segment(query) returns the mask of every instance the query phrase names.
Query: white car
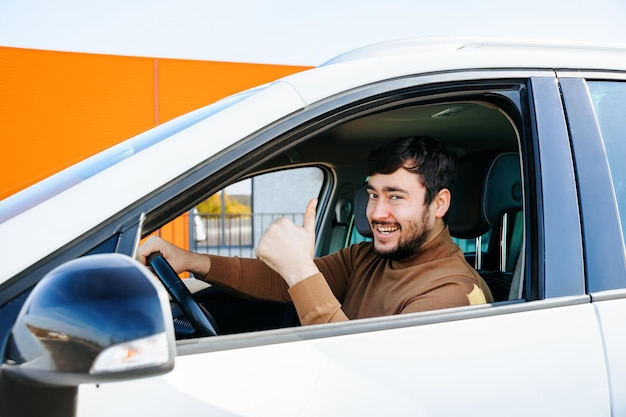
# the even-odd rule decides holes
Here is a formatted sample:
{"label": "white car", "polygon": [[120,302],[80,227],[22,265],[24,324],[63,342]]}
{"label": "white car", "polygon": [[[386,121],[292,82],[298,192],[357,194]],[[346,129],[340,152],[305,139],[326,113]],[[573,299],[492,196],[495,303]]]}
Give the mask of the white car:
{"label": "white car", "polygon": [[[0,415],[5,416],[40,415],[117,416],[455,416],[626,416],[626,148],[626,46],[454,39],[405,41],[376,45],[347,53],[319,67],[222,100],[145,133],[0,202],[0,348]],[[428,134],[438,139],[459,156],[459,180],[454,193],[449,225],[467,257],[488,282],[497,300],[492,304],[300,327],[289,305],[237,298],[189,279],[168,284],[182,291],[183,314],[149,270],[133,259],[139,240],[186,212],[211,195],[244,179],[258,184],[267,174],[288,170],[287,180],[270,191],[276,205],[311,185],[319,198],[316,247],[317,256],[367,238],[357,232],[364,212],[358,199],[367,153],[381,143],[402,136]],[[213,337],[193,326],[199,306],[209,311],[219,329]],[[304,169],[317,171],[315,182],[295,173]],[[184,298],[188,287],[194,298]]]}

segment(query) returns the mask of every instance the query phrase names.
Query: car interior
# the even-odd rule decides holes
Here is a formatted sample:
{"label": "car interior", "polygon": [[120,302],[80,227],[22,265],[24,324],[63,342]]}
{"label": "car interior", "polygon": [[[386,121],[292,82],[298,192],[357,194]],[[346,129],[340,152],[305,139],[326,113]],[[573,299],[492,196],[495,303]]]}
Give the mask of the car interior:
{"label": "car interior", "polygon": [[[319,167],[325,174],[320,190],[318,210],[317,256],[328,254],[348,245],[369,239],[370,233],[365,213],[366,195],[363,187],[365,167],[368,153],[383,143],[397,137],[427,135],[434,137],[456,154],[458,173],[448,220],[451,235],[464,251],[468,262],[478,270],[490,287],[496,303],[503,303],[523,299],[524,216],[523,211],[524,192],[520,159],[520,124],[518,111],[504,99],[477,94],[461,97],[398,104],[353,115],[293,141],[251,167],[236,179],[252,178],[263,173],[310,166]],[[210,311],[220,335],[300,325],[292,305],[255,300],[236,294],[231,294],[197,280],[185,280],[190,288],[196,301]],[[174,306],[179,338],[193,337],[193,333],[180,330],[190,325]]]}

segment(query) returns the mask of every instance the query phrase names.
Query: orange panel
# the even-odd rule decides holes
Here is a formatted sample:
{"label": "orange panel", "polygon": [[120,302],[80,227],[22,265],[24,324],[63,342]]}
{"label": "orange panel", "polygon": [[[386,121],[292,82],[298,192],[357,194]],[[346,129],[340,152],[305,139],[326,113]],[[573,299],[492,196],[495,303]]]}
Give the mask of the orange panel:
{"label": "orange panel", "polygon": [[0,156],[0,200],[66,167],[158,124],[237,92],[307,68],[307,67],[146,58],[46,51],[4,47],[0,47],[0,134],[2,149]]}
{"label": "orange panel", "polygon": [[[147,58],[47,51],[5,47],[0,47],[0,164],[0,200],[71,165],[156,125],[229,95],[308,68],[304,67]],[[188,219],[184,216],[160,232],[163,237],[183,247],[188,247]]]}
{"label": "orange panel", "polygon": [[284,76],[307,69],[306,67],[237,63],[196,61],[190,60],[158,59],[158,71],[159,122],[162,123],[175,117],[204,106],[230,95],[277,79]]}
{"label": "orange panel", "polygon": [[3,149],[0,158],[2,173],[0,177],[0,199],[13,193],[68,166],[155,125],[154,96],[154,59],[56,52],[0,47],[0,62],[2,66],[0,73],[0,135]]}

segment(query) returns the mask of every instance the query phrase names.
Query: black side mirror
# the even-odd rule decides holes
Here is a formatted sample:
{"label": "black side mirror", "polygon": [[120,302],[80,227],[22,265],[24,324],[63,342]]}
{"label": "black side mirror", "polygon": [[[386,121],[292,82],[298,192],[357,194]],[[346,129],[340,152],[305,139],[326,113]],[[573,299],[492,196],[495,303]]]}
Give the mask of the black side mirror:
{"label": "black side mirror", "polygon": [[130,257],[118,254],[98,254],[73,260],[53,270],[35,287],[23,306],[4,349],[2,368],[0,374],[11,375],[11,379],[22,380],[29,386],[75,387],[83,383],[98,383],[144,377],[166,373],[174,367],[175,343],[171,312],[167,294],[164,289],[146,268]]}

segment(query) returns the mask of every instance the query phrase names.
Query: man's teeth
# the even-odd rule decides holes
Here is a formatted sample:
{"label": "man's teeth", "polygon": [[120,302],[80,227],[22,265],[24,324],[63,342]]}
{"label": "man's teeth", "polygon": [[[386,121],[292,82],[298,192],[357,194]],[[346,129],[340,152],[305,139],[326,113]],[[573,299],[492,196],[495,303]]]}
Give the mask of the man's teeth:
{"label": "man's teeth", "polygon": [[397,226],[378,226],[377,229],[380,233],[385,234],[389,234],[399,229],[398,228]]}

